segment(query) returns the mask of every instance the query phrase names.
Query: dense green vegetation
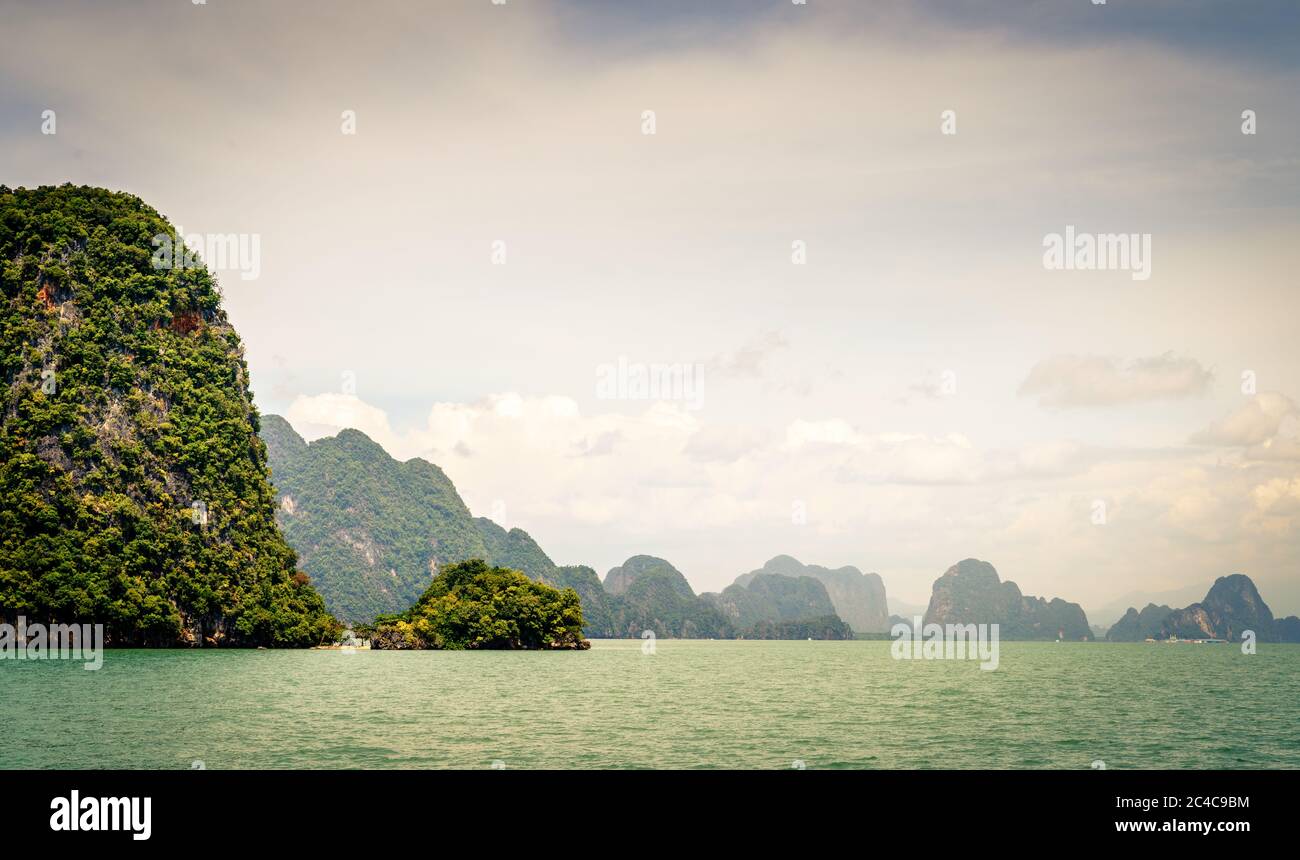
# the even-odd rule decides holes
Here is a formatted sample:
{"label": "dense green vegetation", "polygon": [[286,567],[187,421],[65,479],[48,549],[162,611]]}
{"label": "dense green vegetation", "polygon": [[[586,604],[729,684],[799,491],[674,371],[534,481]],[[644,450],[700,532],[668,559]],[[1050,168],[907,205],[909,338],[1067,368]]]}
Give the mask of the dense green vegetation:
{"label": "dense green vegetation", "polygon": [[515,528],[508,531],[488,518],[474,518],[445,473],[437,466],[419,458],[400,463],[366,435],[352,428],[308,444],[282,417],[267,414],[261,421],[261,435],[266,446],[279,505],[278,520],[288,542],[299,552],[300,562],[334,614],[353,623],[366,623],[381,615],[400,612],[411,606],[425,590],[440,567],[474,558],[486,559],[487,563],[520,571],[537,580],[565,588],[567,578],[526,531]]}
{"label": "dense green vegetation", "polygon": [[584,635],[596,638],[614,638],[614,629],[611,605],[612,599],[606,592],[596,572],[590,567],[582,565],[557,567],[554,572],[541,578],[545,582],[559,588],[572,588],[579,595],[582,605],[584,621]]}
{"label": "dense green vegetation", "polygon": [[693,638],[730,638],[735,635],[734,627],[715,606],[705,599],[696,595],[684,576],[664,559],[642,555],[633,557],[608,573],[604,584],[609,598],[611,636],[622,638],[637,638],[646,630],[653,630],[658,637]]}
{"label": "dense green vegetation", "polygon": [[812,564],[805,564],[788,555],[779,555],[766,562],[762,568],[737,577],[734,585],[748,585],[757,577],[771,575],[790,577],[809,577],[823,584],[833,606],[834,614],[848,623],[857,632],[886,633],[890,627],[885,585],[877,573],[864,573],[852,566],[831,569]]}
{"label": "dense green vegetation", "polygon": [[1259,642],[1300,642],[1300,617],[1275,618],[1250,578],[1242,574],[1233,574],[1216,580],[1202,601],[1181,609],[1149,604],[1140,612],[1130,607],[1125,615],[1110,628],[1105,638],[1110,641],[1141,641],[1148,638],[1166,641],[1172,637],[1183,639],[1217,638],[1229,641],[1239,641],[1245,631],[1250,630]]}
{"label": "dense green vegetation", "polygon": [[805,576],[789,576],[761,573],[728,587],[719,594],[701,595],[716,607],[738,627],[745,628],[764,622],[790,622],[823,617],[836,617],[835,608],[824,585],[816,579]]}
{"label": "dense green vegetation", "polygon": [[375,649],[583,649],[591,647],[581,634],[583,619],[579,596],[571,589],[556,589],[511,569],[489,566],[479,558],[444,566],[414,606],[397,616],[382,616],[360,632],[369,637]]}
{"label": "dense green vegetation", "polygon": [[518,570],[535,579],[547,581],[557,578],[558,572],[554,563],[528,533],[516,527],[508,531],[490,519],[481,517],[473,520],[487,550],[486,558],[494,564]]}
{"label": "dense green vegetation", "polygon": [[966,559],[953,566],[934,583],[929,605],[923,620],[927,624],[998,623],[1003,640],[1063,639],[1070,641],[1086,641],[1094,638],[1085,613],[1079,605],[1055,597],[1050,601],[1043,598],[1023,595],[1014,581],[1002,581],[992,564],[974,559]]}
{"label": "dense green vegetation", "polygon": [[214,281],[202,266],[162,270],[153,267],[154,237],[174,232],[160,214],[131,195],[68,185],[33,190],[0,188],[0,362],[4,385],[0,446],[0,608],[7,618],[104,623],[112,644],[312,645],[333,638],[339,630],[274,524],[274,504],[239,337],[227,322]]}
{"label": "dense green vegetation", "polygon": [[852,640],[856,638],[853,629],[838,617],[833,615],[790,621],[761,620],[747,629],[740,638],[753,639],[806,639],[829,640]]}
{"label": "dense green vegetation", "polygon": [[[277,519],[331,611],[356,625],[404,611],[421,596],[439,569],[477,557],[493,565],[521,572],[537,582],[578,593],[586,636],[602,638],[637,637],[649,629],[661,637],[722,638],[744,635],[759,621],[798,621],[836,615],[828,590],[817,579],[763,574],[754,584],[748,578],[720,595],[696,595],[683,575],[664,559],[637,555],[610,571],[604,584],[590,566],[557,566],[528,533],[518,528],[506,529],[486,517],[473,518],[450,479],[437,466],[416,458],[401,464],[361,432],[351,429],[307,444],[284,419],[269,414],[261,423],[280,507]],[[788,634],[802,638],[817,634],[791,628]],[[772,636],[782,628],[765,628],[758,636]]]}
{"label": "dense green vegetation", "polygon": [[378,615],[406,610],[425,591],[439,566],[478,557],[498,561],[487,551],[478,528],[451,481],[437,466],[416,458],[401,464],[363,433],[349,429],[308,444],[281,417],[269,415],[263,418],[261,433],[267,447],[273,482],[280,501],[278,520],[288,542],[299,552],[301,566],[312,578],[332,613],[355,624],[369,621]]}

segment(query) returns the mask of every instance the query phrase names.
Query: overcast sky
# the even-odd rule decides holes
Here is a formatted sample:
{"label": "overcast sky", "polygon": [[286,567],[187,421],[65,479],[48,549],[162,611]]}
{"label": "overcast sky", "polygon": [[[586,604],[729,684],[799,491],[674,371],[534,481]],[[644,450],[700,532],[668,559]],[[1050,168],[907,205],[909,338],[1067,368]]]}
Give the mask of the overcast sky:
{"label": "overcast sky", "polygon": [[[1079,601],[1102,623],[1117,599],[1199,599],[1218,575],[1248,573],[1276,613],[1300,612],[1300,8],[1294,3],[1127,2],[622,3],[469,0],[423,4],[316,2],[5,2],[0,13],[0,183],[29,186],[69,181],[134,192],[189,233],[257,234],[259,277],[219,271],[229,315],[246,342],[256,401],[312,438],[357,426],[399,458],[424,457],[445,468],[473,511],[528,530],[556,561],[606,569],[639,552],[669,558],[699,590],[715,590],[776,554],[881,572],[892,598],[924,604],[933,579],[963,557],[985,558],[1028,593]],[[1148,271],[1048,269],[1044,240],[1067,232],[1149,236]],[[620,366],[672,364],[701,384],[655,401],[599,387]]]}

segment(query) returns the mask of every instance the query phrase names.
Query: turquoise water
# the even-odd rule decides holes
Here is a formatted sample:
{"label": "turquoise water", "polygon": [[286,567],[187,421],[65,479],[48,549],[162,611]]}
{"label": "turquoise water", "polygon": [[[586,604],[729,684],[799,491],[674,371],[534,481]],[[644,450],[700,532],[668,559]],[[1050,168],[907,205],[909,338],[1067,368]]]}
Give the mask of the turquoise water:
{"label": "turquoise water", "polygon": [[101,671],[85,671],[80,663],[0,661],[0,768],[188,768],[198,759],[208,768],[487,768],[497,761],[509,768],[790,768],[797,760],[812,768],[1088,768],[1099,759],[1109,768],[1298,768],[1300,758],[1300,645],[1263,645],[1250,657],[1235,646],[1057,643],[1002,643],[999,669],[981,672],[976,662],[892,660],[888,642],[659,641],[654,654],[642,654],[641,641],[595,641],[590,652],[107,651]]}

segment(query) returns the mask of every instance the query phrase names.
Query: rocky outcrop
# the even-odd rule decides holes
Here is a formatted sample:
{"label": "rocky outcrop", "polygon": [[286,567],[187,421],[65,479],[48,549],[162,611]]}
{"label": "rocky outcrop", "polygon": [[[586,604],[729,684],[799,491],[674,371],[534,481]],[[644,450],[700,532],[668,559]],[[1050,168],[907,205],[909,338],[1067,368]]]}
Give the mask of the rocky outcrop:
{"label": "rocky outcrop", "polygon": [[889,614],[884,583],[877,573],[864,573],[852,566],[831,569],[817,565],[807,565],[788,555],[780,555],[771,559],[760,569],[738,577],[735,584],[744,585],[760,575],[779,575],[789,577],[812,577],[823,585],[834,607],[834,614],[846,622],[857,632],[879,633],[889,631]]}
{"label": "rocky outcrop", "polygon": [[1253,582],[1245,575],[1235,574],[1217,579],[1205,597],[1201,602],[1171,613],[1164,621],[1162,638],[1218,638],[1234,641],[1239,640],[1243,631],[1254,630],[1259,641],[1271,641],[1274,637],[1274,620],[1271,612],[1260,596]]}
{"label": "rocky outcrop", "polygon": [[611,624],[614,637],[639,638],[645,630],[653,631],[656,636],[670,638],[730,638],[734,633],[733,626],[714,605],[696,595],[684,576],[665,560],[651,556],[639,555],[610,570],[605,577],[604,587],[610,596]]}
{"label": "rocky outcrop", "polygon": [[1242,574],[1234,574],[1217,579],[1203,600],[1181,609],[1149,605],[1139,613],[1132,607],[1109,631],[1106,638],[1110,641],[1142,641],[1146,639],[1220,639],[1240,642],[1244,631],[1253,631],[1258,642],[1300,641],[1300,620],[1294,617],[1275,619],[1250,578]]}
{"label": "rocky outcrop", "polygon": [[1165,620],[1173,610],[1169,606],[1149,604],[1140,612],[1135,608],[1129,608],[1123,617],[1113,625],[1105,635],[1106,641],[1130,642],[1159,637]]}
{"label": "rocky outcrop", "polygon": [[[215,280],[199,260],[181,270],[154,263],[152,238],[176,232],[160,214],[133,195],[68,185],[30,189],[0,187],[0,351],[5,369],[0,391],[0,503],[4,524],[0,547],[0,615],[20,613],[32,622],[101,623],[109,646],[315,647],[340,632],[275,523],[275,505],[240,337],[226,316]],[[193,322],[164,327],[161,319]]]}
{"label": "rocky outcrop", "polygon": [[1049,601],[1042,598],[1023,595],[1014,581],[1002,581],[991,564],[974,559],[966,559],[953,566],[934,583],[930,602],[923,623],[951,624],[998,624],[1000,638],[1007,640],[1090,640],[1092,636],[1085,613],[1079,605],[1055,598]]}
{"label": "rocky outcrop", "polygon": [[747,628],[762,622],[792,622],[816,618],[837,617],[835,608],[824,585],[815,578],[803,576],[795,577],[765,573],[746,578],[744,583],[737,582],[720,592],[702,595],[738,628]]}

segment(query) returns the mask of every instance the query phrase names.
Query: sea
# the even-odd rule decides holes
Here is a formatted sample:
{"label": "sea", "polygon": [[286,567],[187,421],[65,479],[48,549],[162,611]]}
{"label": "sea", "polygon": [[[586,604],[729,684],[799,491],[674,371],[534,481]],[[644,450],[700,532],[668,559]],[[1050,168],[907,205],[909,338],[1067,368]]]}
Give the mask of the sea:
{"label": "sea", "polygon": [[1253,655],[1234,645],[1002,642],[996,670],[983,670],[976,660],[894,660],[890,641],[595,640],[586,652],[408,652],[297,650],[107,650],[97,672],[69,660],[0,661],[0,768],[247,769],[251,768],[586,769],[1011,769],[1300,768],[1300,645],[1259,644]]}

